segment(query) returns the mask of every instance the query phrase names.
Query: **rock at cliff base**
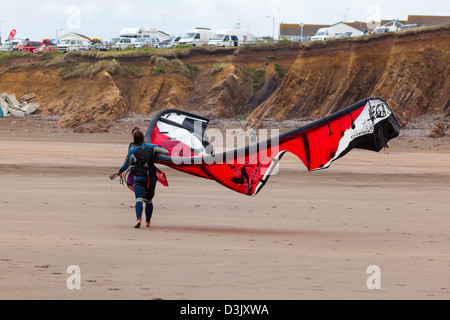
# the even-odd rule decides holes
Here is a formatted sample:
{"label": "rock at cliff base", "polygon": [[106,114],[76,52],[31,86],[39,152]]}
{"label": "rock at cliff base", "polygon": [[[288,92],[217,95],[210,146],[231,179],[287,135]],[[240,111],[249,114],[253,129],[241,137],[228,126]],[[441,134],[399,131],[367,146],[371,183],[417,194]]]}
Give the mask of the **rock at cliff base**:
{"label": "rock at cliff base", "polygon": [[19,102],[28,102],[35,98],[36,98],[36,94],[34,93],[27,93],[29,94],[24,94],[23,96],[19,98]]}
{"label": "rock at cliff base", "polygon": [[445,136],[445,127],[443,123],[441,122],[439,122],[432,128],[428,136],[430,138],[439,138]]}
{"label": "rock at cliff base", "polygon": [[16,117],[19,117],[24,118],[25,116],[25,112],[21,111],[22,110],[17,110],[13,108],[9,107],[8,110],[8,112],[12,115]]}
{"label": "rock at cliff base", "polygon": [[9,105],[10,108],[21,111],[21,107],[19,102],[14,94],[11,95],[7,94],[5,98],[5,99]]}
{"label": "rock at cliff base", "polygon": [[31,104],[27,104],[20,109],[26,114],[29,115],[35,112],[40,106],[40,104],[38,103],[29,103]]}

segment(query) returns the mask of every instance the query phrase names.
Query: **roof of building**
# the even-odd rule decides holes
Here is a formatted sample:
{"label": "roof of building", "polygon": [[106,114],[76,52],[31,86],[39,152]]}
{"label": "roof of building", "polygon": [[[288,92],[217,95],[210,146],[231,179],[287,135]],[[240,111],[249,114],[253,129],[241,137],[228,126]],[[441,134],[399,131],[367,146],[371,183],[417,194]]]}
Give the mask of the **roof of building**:
{"label": "roof of building", "polygon": [[345,22],[347,25],[359,30],[360,31],[364,32],[365,30],[369,30],[369,27],[367,22],[357,21],[353,21],[355,22]]}
{"label": "roof of building", "polygon": [[70,33],[67,33],[57,37],[57,39],[65,39],[82,40],[90,40],[90,38],[81,34],[73,32],[68,32]]}
{"label": "roof of building", "polygon": [[[287,37],[292,36],[300,36],[301,34],[301,29],[300,24],[280,24],[280,35],[283,36]],[[329,25],[305,24],[303,26],[303,36],[312,36],[316,33],[318,29],[326,27],[329,27]]]}
{"label": "roof of building", "polygon": [[408,19],[407,23],[410,24],[416,24],[419,26],[430,26],[437,25],[450,24],[450,16],[436,16],[416,15],[408,15]]}

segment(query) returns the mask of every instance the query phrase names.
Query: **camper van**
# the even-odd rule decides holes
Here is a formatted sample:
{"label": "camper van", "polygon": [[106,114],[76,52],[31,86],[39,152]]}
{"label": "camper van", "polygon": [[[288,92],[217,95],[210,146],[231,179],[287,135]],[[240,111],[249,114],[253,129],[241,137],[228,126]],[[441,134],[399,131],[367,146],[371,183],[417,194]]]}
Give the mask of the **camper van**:
{"label": "camper van", "polygon": [[311,40],[314,41],[321,41],[334,38],[335,36],[335,32],[333,28],[320,28],[312,38],[311,36]]}
{"label": "camper van", "polygon": [[224,47],[240,46],[246,42],[250,38],[254,36],[245,31],[240,29],[220,29],[222,30],[217,30],[214,36],[208,43],[209,46]]}
{"label": "camper van", "polygon": [[200,46],[206,44],[214,37],[215,31],[214,31],[209,28],[197,27],[198,28],[187,30],[186,32],[179,41],[180,46],[181,45],[185,44],[189,44],[193,46]]}
{"label": "camper van", "polygon": [[79,51],[84,51],[88,50],[90,45],[90,41],[86,40],[76,39],[61,39],[57,45],[58,49],[60,52]]}

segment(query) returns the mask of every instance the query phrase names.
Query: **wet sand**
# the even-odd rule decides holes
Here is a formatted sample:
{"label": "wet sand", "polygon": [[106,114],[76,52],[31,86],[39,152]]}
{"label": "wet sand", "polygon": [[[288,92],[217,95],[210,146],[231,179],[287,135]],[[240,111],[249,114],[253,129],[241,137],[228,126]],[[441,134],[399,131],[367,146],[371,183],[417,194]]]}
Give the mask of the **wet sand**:
{"label": "wet sand", "polygon": [[[106,135],[37,138],[30,133],[24,136],[0,137],[0,299],[257,299],[450,299],[450,293],[450,154],[449,150],[431,151],[437,140],[424,140],[416,147],[406,138],[392,142],[389,154],[354,150],[324,171],[308,172],[293,155],[283,157],[278,174],[274,175],[258,195],[249,197],[231,191],[214,182],[194,177],[160,166],[169,178],[169,188],[158,185],[154,202],[155,207],[151,228],[134,229],[133,194],[116,180],[111,182],[107,177],[123,163],[128,143],[126,134],[119,139]],[[67,268],[73,265],[80,267],[81,289],[69,290]],[[367,268],[373,264],[379,267],[381,289],[369,289]]]}

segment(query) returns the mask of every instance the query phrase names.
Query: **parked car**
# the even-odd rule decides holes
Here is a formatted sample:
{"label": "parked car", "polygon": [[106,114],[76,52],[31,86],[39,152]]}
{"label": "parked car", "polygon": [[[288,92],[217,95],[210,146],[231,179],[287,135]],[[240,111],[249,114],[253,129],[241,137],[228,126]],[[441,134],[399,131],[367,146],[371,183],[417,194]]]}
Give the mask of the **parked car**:
{"label": "parked car", "polygon": [[42,42],[36,41],[22,41],[17,45],[13,47],[12,52],[24,52],[22,51],[34,52],[38,50],[42,45],[46,45]]}
{"label": "parked car", "polygon": [[124,37],[120,37],[118,41],[110,47],[112,48],[110,49],[121,50],[125,49],[129,47],[133,47],[133,46],[135,39],[133,38]]}
{"label": "parked car", "polygon": [[176,47],[179,43],[180,39],[181,41],[182,36],[181,35],[177,35],[179,36],[175,36],[167,45],[167,48]]}
{"label": "parked car", "polygon": [[97,38],[93,38],[91,39],[90,40],[90,46],[89,44],[88,49],[89,51],[94,50],[100,50],[101,46],[103,45],[103,41],[101,39]]}
{"label": "parked car", "polygon": [[35,52],[39,52],[52,51],[58,51],[58,47],[55,45],[44,45],[39,48],[35,50]]}
{"label": "parked car", "polygon": [[303,37],[299,36],[294,36],[290,37],[290,40],[293,42],[303,42],[308,41],[308,37],[304,36]]}
{"label": "parked car", "polygon": [[97,44],[98,50],[101,51],[109,51],[110,49],[110,44],[109,46],[108,41],[104,41],[106,42],[103,42],[99,44]]}
{"label": "parked car", "polygon": [[399,22],[395,20],[394,20],[378,27],[374,28],[373,33],[377,34],[378,33],[382,33],[387,32],[396,31],[413,27],[414,25],[406,25],[406,26]]}
{"label": "parked car", "polygon": [[158,46],[160,42],[159,38],[155,37],[143,37],[135,40],[134,45],[134,47],[138,49],[142,48],[145,44],[147,44],[151,47],[156,47]]}
{"label": "parked car", "polygon": [[261,37],[249,37],[246,42],[246,44],[251,44],[263,42],[268,42],[266,41]]}
{"label": "parked car", "polygon": [[352,36],[352,32],[345,32],[341,33],[337,33],[335,34],[335,38],[341,38],[350,37]]}
{"label": "parked car", "polygon": [[159,44],[156,46],[159,48],[168,48],[175,47],[178,45],[180,38],[181,40],[181,35],[177,35],[179,36],[171,36],[165,39],[161,40]]}
{"label": "parked car", "polygon": [[137,49],[141,49],[145,44],[149,44],[147,45],[151,46],[151,39],[149,38],[138,38],[134,43],[134,47]]}
{"label": "parked car", "polygon": [[20,43],[24,41],[24,39],[20,39],[14,38],[16,39],[7,39],[0,48],[0,51],[7,52],[12,52],[13,47],[18,45]]}
{"label": "parked car", "polygon": [[150,38],[151,40],[151,46],[156,48],[159,43],[160,43],[160,39],[156,37],[152,37]]}
{"label": "parked car", "polygon": [[111,50],[112,46],[116,44],[120,39],[119,37],[114,37],[107,41],[102,43],[99,48],[100,51],[107,51]]}
{"label": "parked car", "polygon": [[375,29],[374,27],[373,33],[376,34],[390,32],[390,29],[386,27],[376,27]]}
{"label": "parked car", "polygon": [[170,43],[174,38],[175,40],[175,36],[170,36],[166,38],[162,40],[161,40],[157,47],[160,48],[166,48],[169,42]]}
{"label": "parked car", "polygon": [[0,47],[0,51],[5,52],[12,52],[12,50],[15,45],[14,44],[10,44],[6,43],[1,46]]}

